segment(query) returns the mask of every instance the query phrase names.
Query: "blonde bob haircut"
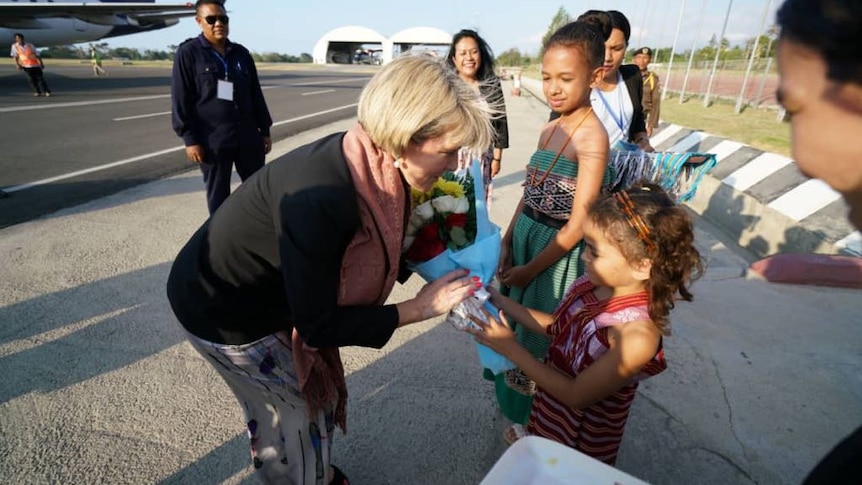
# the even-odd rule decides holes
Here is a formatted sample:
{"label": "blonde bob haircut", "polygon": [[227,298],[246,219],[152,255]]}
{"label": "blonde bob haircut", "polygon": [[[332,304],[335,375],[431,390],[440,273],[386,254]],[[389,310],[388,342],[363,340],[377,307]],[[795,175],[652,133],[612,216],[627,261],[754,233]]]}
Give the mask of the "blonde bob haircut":
{"label": "blonde bob haircut", "polygon": [[384,151],[396,158],[400,157],[410,142],[418,143],[445,135],[453,146],[467,147],[471,152],[482,153],[492,145],[493,135],[491,118],[496,111],[484,101],[480,94],[463,82],[454,71],[448,68],[442,60],[426,55],[407,55],[393,61],[384,67],[371,79],[360,95],[358,110],[358,120],[375,144]]}

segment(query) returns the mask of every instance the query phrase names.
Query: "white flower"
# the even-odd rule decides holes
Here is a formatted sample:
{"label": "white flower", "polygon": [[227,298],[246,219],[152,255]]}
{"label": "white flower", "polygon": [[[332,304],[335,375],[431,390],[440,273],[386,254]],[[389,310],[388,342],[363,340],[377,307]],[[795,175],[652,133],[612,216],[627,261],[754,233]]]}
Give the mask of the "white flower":
{"label": "white flower", "polygon": [[431,202],[435,210],[440,213],[466,213],[469,209],[469,203],[465,197],[456,198],[449,195],[445,195],[440,197],[434,198]]}
{"label": "white flower", "polygon": [[456,199],[457,204],[452,213],[461,214],[466,214],[469,210],[469,200],[465,197],[461,197]]}
{"label": "white flower", "polygon": [[420,228],[424,226],[433,216],[434,212],[430,202],[428,201],[415,208],[408,221],[408,225],[406,233],[408,236],[416,234]]}
{"label": "white flower", "polygon": [[432,207],[432,201],[426,201],[426,202],[416,207],[413,213],[421,217],[423,221],[430,220],[434,215],[434,207]]}

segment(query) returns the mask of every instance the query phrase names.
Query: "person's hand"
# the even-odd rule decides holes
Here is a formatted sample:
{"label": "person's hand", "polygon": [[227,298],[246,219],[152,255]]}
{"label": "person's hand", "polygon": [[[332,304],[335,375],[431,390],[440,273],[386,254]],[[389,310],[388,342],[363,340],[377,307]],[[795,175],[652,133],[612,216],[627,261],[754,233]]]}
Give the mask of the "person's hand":
{"label": "person's hand", "polygon": [[647,126],[646,131],[648,137],[652,137],[653,131],[653,127],[648,127]]}
{"label": "person's hand", "polygon": [[503,301],[504,297],[496,287],[489,285],[485,287],[490,296],[489,300],[496,308],[501,308]]}
{"label": "person's hand", "polygon": [[191,145],[185,147],[186,156],[189,161],[196,163],[202,163],[204,160],[204,151],[202,145]]}
{"label": "person's hand", "polygon": [[470,318],[480,329],[469,327],[465,330],[473,335],[476,342],[486,346],[499,353],[505,356],[510,355],[510,351],[520,345],[515,340],[515,335],[501,310],[497,316],[492,315],[486,308],[482,307],[481,309],[486,321],[470,314]]}
{"label": "person's hand", "polygon": [[264,153],[266,154],[270,153],[270,152],[272,148],[272,142],[271,137],[265,136],[263,139],[264,149]]}
{"label": "person's hand", "polygon": [[526,265],[520,265],[511,268],[501,273],[501,282],[509,287],[516,287],[525,288],[534,278],[534,276]]}
{"label": "person's hand", "polygon": [[480,288],[482,284],[478,277],[469,277],[469,270],[456,270],[447,274],[431,283],[425,285],[419,292],[413,300],[421,312],[421,320],[432,318],[447,313],[459,303],[474,294],[476,289]]}
{"label": "person's hand", "polygon": [[637,143],[640,148],[645,152],[655,152],[655,149],[651,146],[648,138],[644,137],[645,138],[640,139],[638,143]]}
{"label": "person's hand", "polygon": [[493,159],[491,162],[490,167],[490,175],[492,179],[496,177],[496,175],[500,172],[501,166],[501,161],[497,159]]}
{"label": "person's hand", "polygon": [[501,282],[503,278],[503,274],[511,270],[513,262],[511,252],[511,243],[504,240],[501,245],[501,249],[500,256],[498,264],[498,268],[497,275]]}

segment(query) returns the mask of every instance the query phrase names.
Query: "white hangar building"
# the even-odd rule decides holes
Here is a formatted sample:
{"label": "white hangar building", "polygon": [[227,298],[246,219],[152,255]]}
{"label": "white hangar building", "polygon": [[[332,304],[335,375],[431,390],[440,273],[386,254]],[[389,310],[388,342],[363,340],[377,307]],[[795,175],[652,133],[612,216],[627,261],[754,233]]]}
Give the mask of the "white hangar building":
{"label": "white hangar building", "polygon": [[[346,26],[329,31],[315,44],[312,54],[314,64],[349,64],[353,63],[384,64],[403,53],[416,48],[447,47],[451,44],[452,35],[442,30],[430,27],[414,27],[403,30],[388,38],[369,28],[358,26]],[[365,54],[360,55],[356,53],[364,49],[374,54],[370,57]]]}

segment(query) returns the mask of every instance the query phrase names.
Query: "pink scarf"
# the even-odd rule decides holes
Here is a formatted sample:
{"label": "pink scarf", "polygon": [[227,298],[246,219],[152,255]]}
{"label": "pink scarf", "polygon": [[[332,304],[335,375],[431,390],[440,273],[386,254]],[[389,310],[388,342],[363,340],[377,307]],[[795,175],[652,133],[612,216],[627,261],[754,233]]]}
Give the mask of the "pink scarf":
{"label": "pink scarf", "polygon": [[[367,305],[382,305],[389,296],[397,277],[404,234],[404,218],[396,216],[405,214],[406,193],[399,170],[394,167],[394,158],[377,148],[359,123],[346,133],[342,142],[342,150],[354,182],[360,219],[360,227],[346,250],[341,268],[338,304],[344,306]],[[335,422],[346,434],[346,407],[347,393],[344,371],[337,347],[316,349],[305,345],[295,328],[292,335],[293,358],[301,391],[307,402],[312,416],[329,404],[335,403]]]}

